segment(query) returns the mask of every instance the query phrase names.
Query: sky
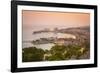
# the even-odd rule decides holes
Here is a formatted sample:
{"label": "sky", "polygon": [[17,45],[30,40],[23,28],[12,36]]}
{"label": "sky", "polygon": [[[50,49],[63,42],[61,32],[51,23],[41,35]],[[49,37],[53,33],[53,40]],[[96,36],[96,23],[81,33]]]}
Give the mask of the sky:
{"label": "sky", "polygon": [[26,29],[30,29],[31,28],[35,30],[37,29],[48,28],[57,28],[55,27],[59,28],[63,28],[76,27],[85,26],[89,26],[90,24],[90,14],[88,13],[82,13],[68,12],[48,12],[44,11],[46,12],[40,11],[34,11],[30,10],[32,11],[27,10],[23,10],[22,13],[22,20],[23,28]]}

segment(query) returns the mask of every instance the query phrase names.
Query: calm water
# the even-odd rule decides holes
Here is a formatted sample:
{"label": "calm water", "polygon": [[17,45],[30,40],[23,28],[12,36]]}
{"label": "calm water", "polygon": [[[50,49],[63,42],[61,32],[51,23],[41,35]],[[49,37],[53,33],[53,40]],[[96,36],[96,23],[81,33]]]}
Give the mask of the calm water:
{"label": "calm water", "polygon": [[22,44],[23,48],[29,47],[33,47],[34,46],[35,47],[45,49],[43,50],[48,49],[49,50],[54,44],[53,43],[45,44],[41,44],[35,45],[30,42],[24,42],[25,41],[31,41],[41,38],[47,38],[51,37],[64,38],[75,38],[75,36],[70,34],[59,33],[55,34],[51,32],[45,33],[35,34],[31,34],[34,32],[30,29],[28,30],[24,30],[23,32],[23,46]]}

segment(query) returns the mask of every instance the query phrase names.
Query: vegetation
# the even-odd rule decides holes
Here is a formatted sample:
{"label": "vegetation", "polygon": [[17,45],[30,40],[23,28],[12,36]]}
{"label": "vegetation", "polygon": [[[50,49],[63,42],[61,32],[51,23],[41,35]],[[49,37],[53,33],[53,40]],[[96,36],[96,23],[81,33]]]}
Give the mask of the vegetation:
{"label": "vegetation", "polygon": [[[47,61],[45,60],[50,61],[55,61],[64,60],[77,59],[81,59],[83,55],[86,55],[84,54],[88,55],[86,54],[88,52],[90,47],[89,46],[89,42],[87,42],[83,43],[81,46],[75,45],[67,45],[69,46],[63,45],[57,45],[53,46],[50,50],[44,50],[40,48],[33,47],[25,48],[23,50],[22,57],[23,57],[22,61],[24,62],[28,62],[41,61]],[[84,60],[84,57],[83,58]]]}
{"label": "vegetation", "polygon": [[30,47],[28,48],[24,48],[23,51],[22,55],[23,59],[23,62],[27,62],[38,61],[42,61],[43,60],[44,52],[43,50],[38,48],[38,49],[35,47]]}

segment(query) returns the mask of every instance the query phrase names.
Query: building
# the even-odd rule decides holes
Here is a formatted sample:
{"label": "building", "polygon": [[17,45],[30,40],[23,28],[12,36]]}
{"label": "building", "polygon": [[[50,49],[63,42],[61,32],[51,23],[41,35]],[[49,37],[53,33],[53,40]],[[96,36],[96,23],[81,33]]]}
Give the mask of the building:
{"label": "building", "polygon": [[57,39],[54,43],[58,45],[67,45],[65,46],[70,45],[74,45],[72,44],[77,45],[79,44],[79,41],[75,39],[69,38],[60,38],[58,39]]}

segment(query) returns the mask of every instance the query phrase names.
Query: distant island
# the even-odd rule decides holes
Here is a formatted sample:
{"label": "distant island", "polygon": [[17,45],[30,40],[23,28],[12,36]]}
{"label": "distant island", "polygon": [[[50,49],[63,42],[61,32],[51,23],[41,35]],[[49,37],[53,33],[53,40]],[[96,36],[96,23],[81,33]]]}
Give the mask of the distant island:
{"label": "distant island", "polygon": [[84,31],[90,31],[90,27],[89,26],[86,26],[82,27],[77,27],[69,28],[61,29],[55,28],[51,29],[47,28],[43,29],[44,30],[33,31],[33,34],[36,34],[48,32],[61,33],[70,33],[70,35],[73,31],[77,31],[74,33]]}

